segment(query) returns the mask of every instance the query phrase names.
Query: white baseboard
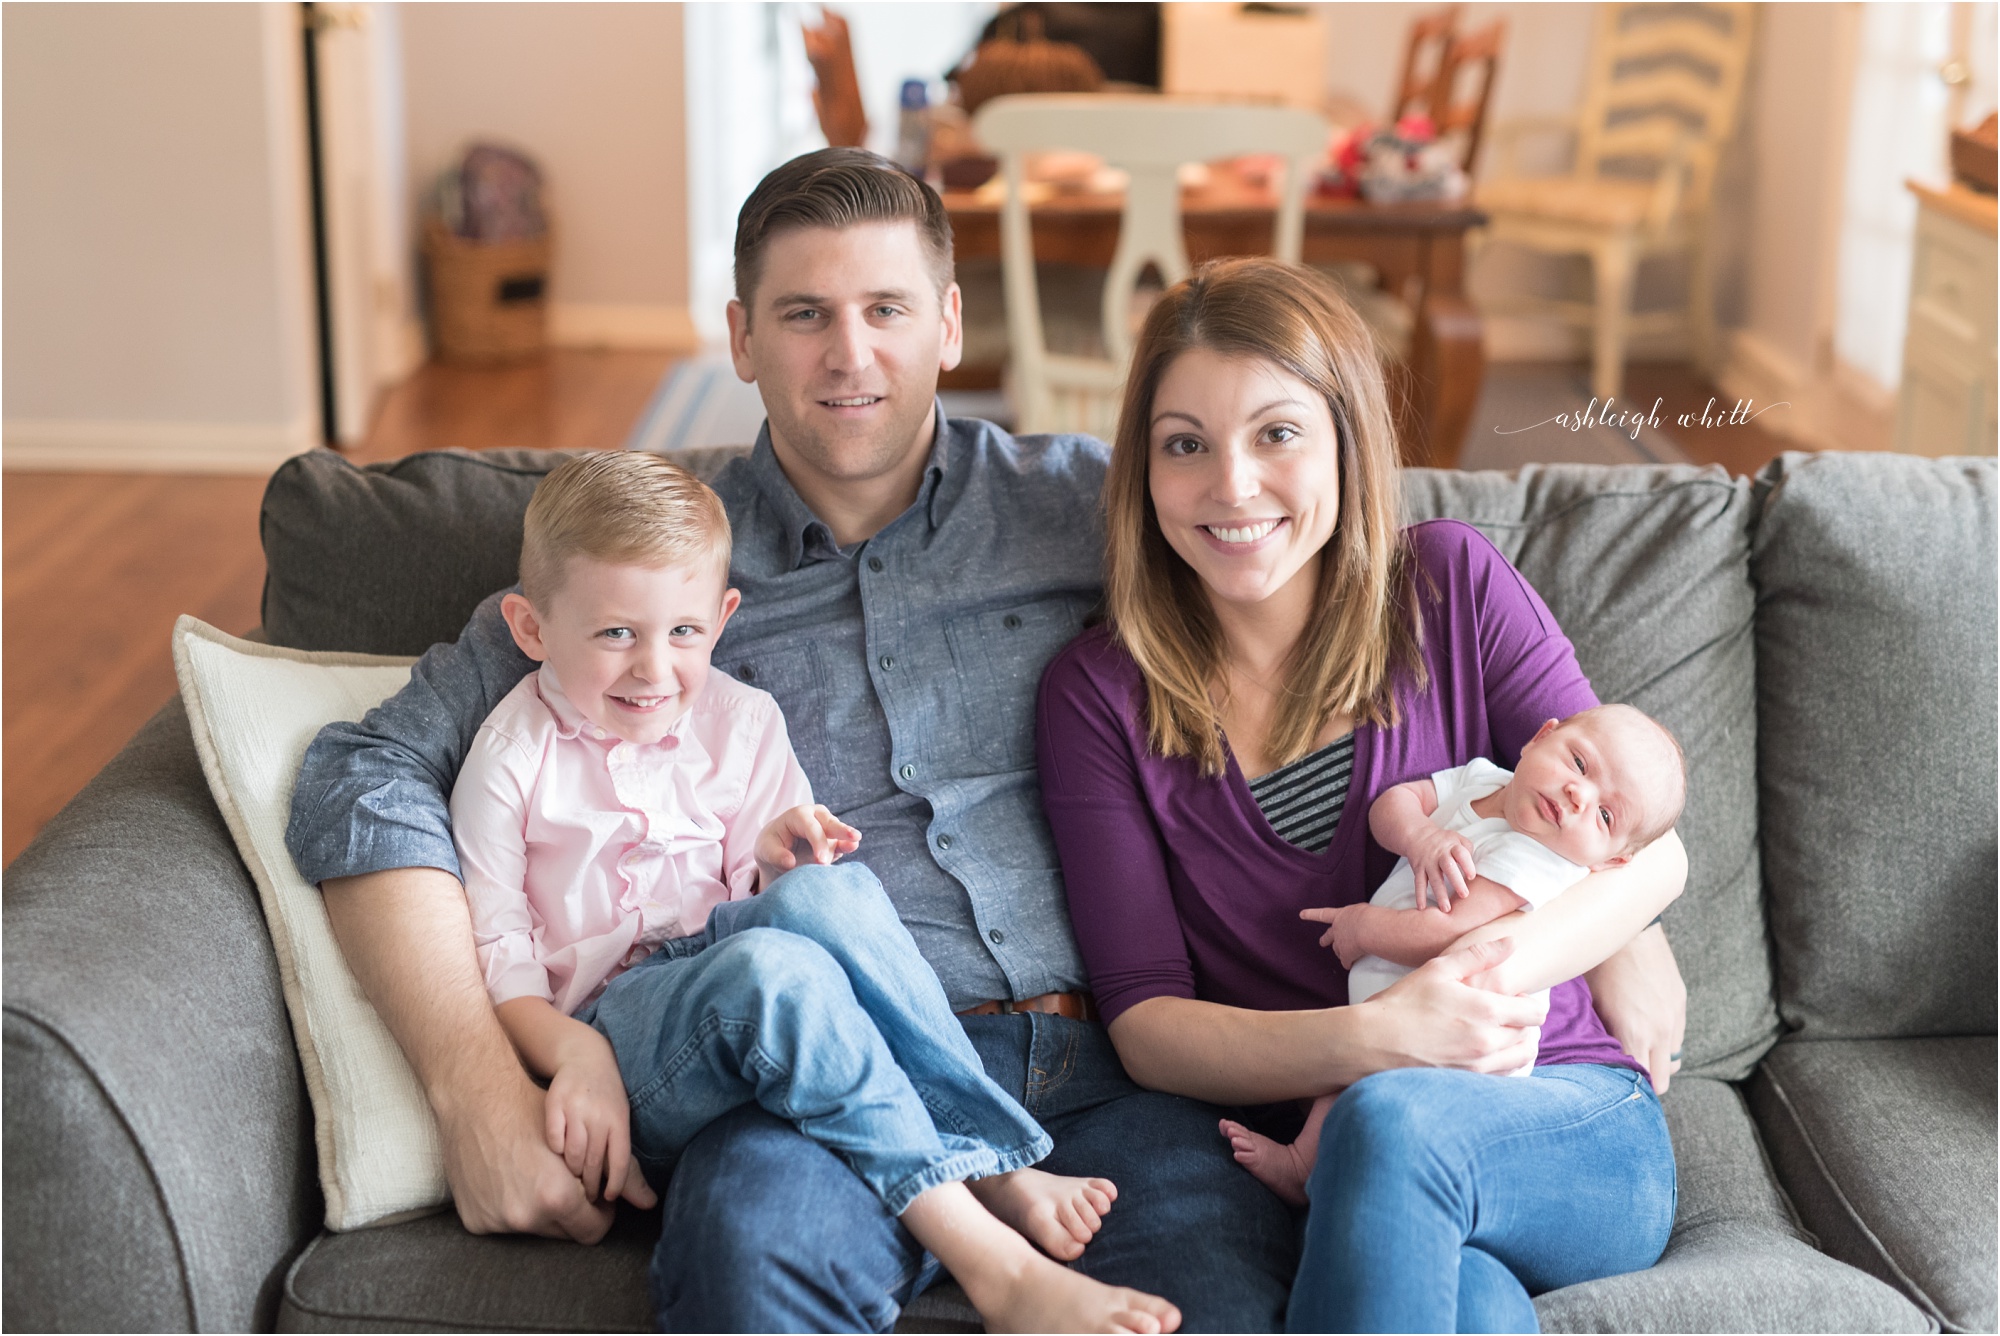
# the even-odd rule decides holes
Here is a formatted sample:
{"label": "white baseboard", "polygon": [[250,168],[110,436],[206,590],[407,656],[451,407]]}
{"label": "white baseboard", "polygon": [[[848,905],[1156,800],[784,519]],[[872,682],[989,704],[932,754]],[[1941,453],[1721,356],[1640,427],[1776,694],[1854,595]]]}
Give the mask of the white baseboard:
{"label": "white baseboard", "polygon": [[289,458],[319,446],[318,423],[308,416],[290,423],[202,423],[119,421],[6,421],[1,429],[0,466],[11,470],[105,472],[174,472],[266,475]]}
{"label": "white baseboard", "polygon": [[1752,401],[1753,409],[1772,406],[1755,419],[1760,426],[1797,442],[1802,448],[1819,450],[1882,451],[1892,449],[1895,396],[1863,373],[1840,363],[1824,374],[1806,366],[1752,330],[1738,330],[1728,338],[1726,360],[1716,379],[1719,388],[1732,399]]}
{"label": "white baseboard", "polygon": [[550,308],[550,340],[557,347],[660,350],[693,354],[702,342],[686,306],[578,303],[553,303]]}

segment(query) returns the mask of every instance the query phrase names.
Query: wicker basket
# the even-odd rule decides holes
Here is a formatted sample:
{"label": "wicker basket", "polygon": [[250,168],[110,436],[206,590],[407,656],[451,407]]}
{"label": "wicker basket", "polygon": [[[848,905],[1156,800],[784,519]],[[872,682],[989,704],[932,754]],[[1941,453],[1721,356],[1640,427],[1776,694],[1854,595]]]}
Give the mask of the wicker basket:
{"label": "wicker basket", "polygon": [[528,358],[543,352],[547,342],[547,282],[552,237],[491,242],[464,239],[431,218],[425,225],[424,250],[427,261],[433,334],[440,358],[455,362],[491,362]]}

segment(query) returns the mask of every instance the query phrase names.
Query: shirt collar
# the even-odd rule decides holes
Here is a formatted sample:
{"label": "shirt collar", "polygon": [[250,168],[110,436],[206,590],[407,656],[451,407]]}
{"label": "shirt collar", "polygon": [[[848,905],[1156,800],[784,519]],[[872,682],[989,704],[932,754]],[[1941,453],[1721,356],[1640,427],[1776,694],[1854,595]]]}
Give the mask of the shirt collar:
{"label": "shirt collar", "polygon": [[[603,730],[584,715],[562,689],[549,665],[545,663],[536,672],[536,691],[555,721],[557,737],[564,740],[572,740],[581,736],[603,742],[610,747],[624,740],[607,730]],[[660,741],[667,746],[677,745],[687,730],[693,711],[689,709],[679,717]]]}
{"label": "shirt collar", "polygon": [[[830,529],[801,499],[776,458],[767,422],[761,427],[748,462],[751,475],[758,492],[782,525],[786,569],[798,569],[807,559],[824,560],[840,556]],[[929,527],[935,531],[941,520],[940,498],[947,480],[955,470],[956,442],[941,404],[933,401],[933,442],[920,489],[911,510],[922,512]]]}

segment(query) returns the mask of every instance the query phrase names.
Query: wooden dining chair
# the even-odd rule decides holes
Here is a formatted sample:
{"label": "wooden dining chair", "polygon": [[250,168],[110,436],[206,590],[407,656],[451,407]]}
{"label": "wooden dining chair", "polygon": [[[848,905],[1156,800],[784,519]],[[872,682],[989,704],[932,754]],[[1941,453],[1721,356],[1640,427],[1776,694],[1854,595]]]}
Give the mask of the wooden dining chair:
{"label": "wooden dining chair", "polygon": [[1473,33],[1451,38],[1432,92],[1430,113],[1439,138],[1458,142],[1460,168],[1470,176],[1482,141],[1484,126],[1505,43],[1507,27],[1504,17]]}
{"label": "wooden dining chair", "polygon": [[[1496,124],[1492,138],[1499,155],[1497,177],[1478,186],[1474,200],[1490,219],[1478,244],[1508,243],[1546,254],[1583,256],[1591,262],[1595,291],[1592,303],[1564,302],[1517,295],[1488,296],[1479,303],[1489,313],[1534,315],[1586,326],[1592,330],[1592,393],[1604,400],[1620,393],[1626,346],[1632,334],[1688,327],[1698,364],[1713,366],[1715,343],[1710,222],[1715,163],[1735,128],[1749,55],[1755,6],[1747,3],[1601,4],[1586,96],[1575,118]],[[1635,273],[1641,258],[1675,251],[1692,258],[1686,307],[1636,314],[1631,309]],[[1513,172],[1513,151],[1525,134],[1568,131],[1575,145],[1572,168],[1560,176],[1520,177]]]}
{"label": "wooden dining chair", "polygon": [[[1253,154],[1275,154],[1287,163],[1275,229],[1275,255],[1297,263],[1303,248],[1305,198],[1326,143],[1328,127],[1318,113],[1271,105],[1218,104],[1142,95],[1092,95],[1019,95],[996,98],[981,108],[973,123],[978,139],[1001,160],[1006,192],[1001,212],[1002,275],[1007,311],[1011,385],[1020,433],[1080,431],[1111,438],[1133,341],[1132,313],[1140,282],[1149,263],[1169,286],[1191,272],[1184,241],[1178,173],[1181,166]],[[1023,164],[1026,155],[1050,150],[1075,150],[1094,154],[1128,174],[1118,242],[1105,282],[1099,312],[1102,357],[1050,351],[1044,330]]]}
{"label": "wooden dining chair", "polygon": [[1387,120],[1391,126],[1413,112],[1432,116],[1440,76],[1446,73],[1448,56],[1463,5],[1450,4],[1433,13],[1419,17],[1411,23],[1406,40],[1405,53],[1396,93]]}
{"label": "wooden dining chair", "polygon": [[822,130],[830,147],[863,147],[866,143],[869,127],[859,87],[847,20],[822,6],[820,27],[801,25],[805,51],[816,78],[812,101]]}

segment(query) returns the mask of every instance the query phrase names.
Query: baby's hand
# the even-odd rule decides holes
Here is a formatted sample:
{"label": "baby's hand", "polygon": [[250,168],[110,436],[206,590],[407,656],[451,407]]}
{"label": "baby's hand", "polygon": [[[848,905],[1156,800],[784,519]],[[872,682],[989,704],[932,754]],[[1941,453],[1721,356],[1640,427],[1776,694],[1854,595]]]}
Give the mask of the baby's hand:
{"label": "baby's hand", "polygon": [[857,849],[861,840],[861,832],[837,819],[826,806],[814,804],[795,807],[779,815],[759,834],[754,853],[760,876],[760,889],[799,864],[792,846],[801,840],[810,847],[813,861],[820,864],[831,864],[836,858]]}
{"label": "baby's hand", "polygon": [[1435,825],[1419,837],[1406,854],[1415,878],[1415,909],[1425,909],[1427,896],[1434,900],[1438,909],[1449,914],[1453,895],[1461,899],[1469,895],[1470,883],[1477,875],[1471,842],[1462,834]]}
{"label": "baby's hand", "polygon": [[1300,911],[1300,918],[1327,924],[1327,929],[1320,938],[1319,945],[1333,948],[1344,968],[1351,969],[1356,961],[1368,953],[1359,944],[1359,924],[1367,906],[1353,905],[1342,907],[1313,908]]}
{"label": "baby's hand", "polygon": [[642,1206],[652,1205],[652,1195],[630,1157],[629,1103],[610,1045],[599,1038],[597,1046],[582,1046],[558,1066],[545,1097],[545,1135],[550,1149],[563,1158],[568,1169],[581,1180],[588,1200],[615,1200],[622,1194]]}

